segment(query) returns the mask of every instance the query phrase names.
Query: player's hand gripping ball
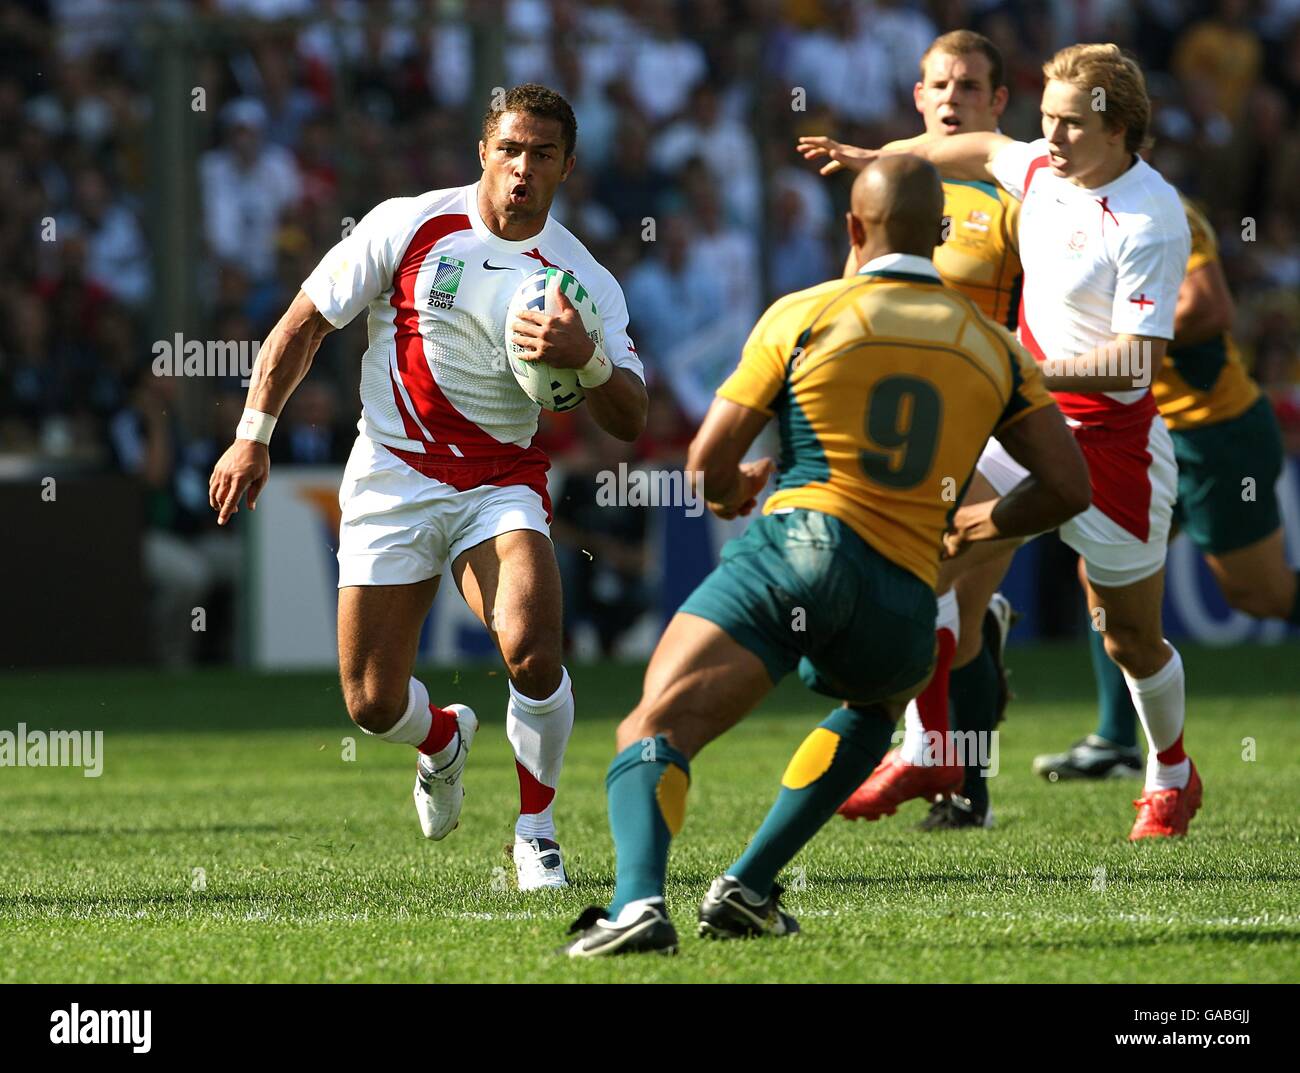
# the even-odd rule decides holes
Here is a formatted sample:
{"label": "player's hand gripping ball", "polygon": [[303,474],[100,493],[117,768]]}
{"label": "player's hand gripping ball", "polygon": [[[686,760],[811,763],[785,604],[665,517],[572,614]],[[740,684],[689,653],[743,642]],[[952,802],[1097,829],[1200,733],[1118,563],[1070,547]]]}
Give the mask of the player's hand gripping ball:
{"label": "player's hand gripping ball", "polygon": [[[589,293],[572,274],[557,267],[537,269],[525,278],[512,297],[507,310],[505,325],[505,339],[508,364],[516,380],[527,395],[542,408],[556,412],[571,410],[583,402],[586,394],[579,380],[579,369],[550,364],[538,355],[546,351],[536,324],[530,325],[525,346],[517,342],[516,322],[521,312],[530,311],[550,317],[559,317],[566,313],[566,300],[579,317],[581,329],[595,346],[594,354],[605,360],[603,322]],[[552,330],[546,333],[553,338],[559,333]],[[584,354],[579,365],[589,356]]]}

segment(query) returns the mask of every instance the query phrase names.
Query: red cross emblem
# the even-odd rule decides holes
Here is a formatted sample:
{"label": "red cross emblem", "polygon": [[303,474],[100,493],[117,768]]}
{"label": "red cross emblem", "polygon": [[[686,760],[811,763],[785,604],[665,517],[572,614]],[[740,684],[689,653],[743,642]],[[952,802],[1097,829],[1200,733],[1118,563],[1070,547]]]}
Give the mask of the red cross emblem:
{"label": "red cross emblem", "polygon": [[1148,299],[1143,292],[1139,296],[1129,299],[1130,303],[1137,304],[1139,308],[1144,309],[1149,306],[1152,308],[1155,304],[1154,300]]}
{"label": "red cross emblem", "polygon": [[1118,226],[1119,221],[1108,205],[1108,196],[1097,200],[1102,212],[1102,224],[1104,229],[1105,220],[1108,215]]}
{"label": "red cross emblem", "polygon": [[572,271],[552,263],[542,255],[538,247],[525,252],[522,255],[528,257],[538,260],[544,268],[558,268],[562,271],[568,272],[569,275],[575,275]]}

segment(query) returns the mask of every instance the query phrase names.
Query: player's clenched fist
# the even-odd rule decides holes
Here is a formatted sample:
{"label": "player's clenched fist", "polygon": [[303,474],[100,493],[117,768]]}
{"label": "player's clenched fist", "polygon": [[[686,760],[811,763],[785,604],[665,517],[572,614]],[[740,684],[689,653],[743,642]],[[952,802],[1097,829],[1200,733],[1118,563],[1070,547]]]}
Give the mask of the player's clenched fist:
{"label": "player's clenched fist", "polygon": [[218,512],[218,524],[224,525],[231,516],[238,511],[238,502],[246,491],[249,509],[255,509],[256,500],[268,478],[270,465],[268,446],[254,440],[238,439],[225,452],[215,466],[209,482],[210,506]]}
{"label": "player's clenched fist", "polygon": [[748,516],[756,505],[758,495],[776,470],[776,464],[770,457],[741,463],[738,465],[737,482],[732,493],[725,502],[708,502],[707,506],[715,515],[724,520],[730,520],[740,516]]}
{"label": "player's clenched fist", "polygon": [[552,315],[533,310],[526,310],[520,313],[512,325],[512,342],[519,350],[518,356],[525,361],[541,361],[555,368],[577,369],[586,365],[591,359],[595,350],[595,343],[587,333],[580,314],[562,291],[556,291],[560,311]]}

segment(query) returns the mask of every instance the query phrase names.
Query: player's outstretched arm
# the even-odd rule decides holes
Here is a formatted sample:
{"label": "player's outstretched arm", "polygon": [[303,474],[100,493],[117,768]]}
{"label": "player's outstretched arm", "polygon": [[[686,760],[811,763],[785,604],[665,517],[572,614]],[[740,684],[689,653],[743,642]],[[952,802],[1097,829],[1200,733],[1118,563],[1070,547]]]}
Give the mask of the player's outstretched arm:
{"label": "player's outstretched arm", "polygon": [[219,459],[210,478],[209,493],[211,507],[218,512],[218,523],[224,525],[237,510],[239,501],[246,491],[250,510],[269,476],[269,427],[278,416],[290,395],[306,374],[322,339],[333,328],[306,294],[299,291],[293,302],[263,343],[254,366],[245,412],[234,442]]}
{"label": "player's outstretched arm", "polygon": [[995,434],[998,440],[1014,458],[1029,470],[1029,476],[1004,496],[961,508],[956,512],[951,529],[945,537],[945,550],[950,557],[960,554],[968,544],[978,541],[1029,536],[1053,529],[1090,506],[1090,484],[1086,463],[1057,406],[1038,408]]}
{"label": "player's outstretched arm", "polygon": [[741,460],[768,420],[767,415],[724,398],[715,398],[689,449],[687,464],[688,477],[705,500],[710,510],[722,519],[730,519],[749,514],[756,504],[757,497],[777,467],[770,457],[743,463]]}
{"label": "player's outstretched arm", "polygon": [[998,151],[1014,140],[997,132],[970,132],[961,134],[939,137],[911,144],[904,150],[874,150],[846,145],[824,136],[805,136],[798,139],[797,150],[808,160],[828,159],[820,169],[820,174],[827,175],[846,168],[858,172],[880,156],[902,151],[920,157],[932,163],[945,179],[996,181],[990,166]]}

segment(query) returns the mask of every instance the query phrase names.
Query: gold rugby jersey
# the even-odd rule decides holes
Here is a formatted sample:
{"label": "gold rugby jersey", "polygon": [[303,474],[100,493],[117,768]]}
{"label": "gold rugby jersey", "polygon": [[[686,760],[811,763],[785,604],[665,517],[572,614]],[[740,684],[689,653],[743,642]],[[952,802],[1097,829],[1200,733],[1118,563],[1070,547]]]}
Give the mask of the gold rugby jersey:
{"label": "gold rugby jersey", "polygon": [[[934,263],[945,283],[970,297],[988,317],[1010,329],[1015,330],[1021,286],[1022,269],[1019,257],[1018,230],[1020,202],[995,183],[984,181],[944,180],[945,220],[948,237],[934,252]],[[891,142],[883,148],[891,150],[905,150],[930,138],[924,134],[914,138]]]}
{"label": "gold rugby jersey", "polygon": [[[1255,403],[1260,390],[1242,364],[1237,345],[1227,332],[1209,340],[1188,346],[1170,346],[1152,388],[1154,398],[1168,428],[1174,431],[1183,431],[1215,424],[1237,417]],[[1202,214],[1187,198],[1182,197],[1193,241],[1186,274],[1219,260],[1217,241],[1211,226]]]}
{"label": "gold rugby jersey", "polygon": [[784,508],[808,508],[839,517],[881,554],[933,586],[937,578],[941,540],[987,439],[1032,411],[1053,404],[1036,363],[1005,328],[986,317],[969,297],[943,284],[932,262],[922,257],[894,254],[871,261],[854,277],[827,282],[779,299],[761,317],[748,339],[738,367],[717,391],[718,396],[777,418],[781,444],[777,489],[765,504],[765,514]]}

